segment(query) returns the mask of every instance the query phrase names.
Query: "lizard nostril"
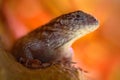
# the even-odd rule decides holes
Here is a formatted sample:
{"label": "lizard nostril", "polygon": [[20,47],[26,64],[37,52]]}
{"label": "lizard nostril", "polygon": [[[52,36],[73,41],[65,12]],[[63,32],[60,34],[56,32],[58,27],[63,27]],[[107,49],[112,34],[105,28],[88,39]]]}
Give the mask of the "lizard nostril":
{"label": "lizard nostril", "polygon": [[86,17],[86,21],[88,25],[98,25],[98,20],[94,17],[90,15],[87,15]]}

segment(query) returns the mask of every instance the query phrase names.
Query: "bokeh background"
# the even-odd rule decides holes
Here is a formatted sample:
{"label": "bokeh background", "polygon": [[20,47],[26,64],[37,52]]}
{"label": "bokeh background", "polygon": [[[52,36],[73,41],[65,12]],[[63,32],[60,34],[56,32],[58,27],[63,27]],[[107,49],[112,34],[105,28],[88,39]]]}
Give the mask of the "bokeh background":
{"label": "bokeh background", "polygon": [[99,20],[100,24],[100,25],[99,29],[92,33],[76,41],[72,46],[74,50],[75,54],[74,53],[73,61],[77,62],[76,66],[78,66],[85,70],[89,72],[85,74],[93,79],[100,80],[120,80],[120,0],[0,0],[0,32],[1,38],[3,41],[7,49],[10,49],[14,42],[16,40],[29,32],[42,25],[46,23],[53,18],[62,14],[77,10],[82,10],[93,15]]}

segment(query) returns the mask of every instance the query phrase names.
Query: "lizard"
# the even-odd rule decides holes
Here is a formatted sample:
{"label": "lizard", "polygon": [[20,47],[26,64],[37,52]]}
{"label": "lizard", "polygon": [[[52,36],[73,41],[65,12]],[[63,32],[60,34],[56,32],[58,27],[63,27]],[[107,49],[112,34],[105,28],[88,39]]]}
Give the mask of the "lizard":
{"label": "lizard", "polygon": [[35,68],[46,67],[45,63],[50,64],[57,62],[65,63],[70,62],[71,62],[72,58],[72,57],[74,53],[71,47],[72,44],[78,39],[84,36],[89,33],[93,32],[94,31],[98,28],[99,24],[98,20],[94,17],[91,15],[84,12],[80,10],[79,10],[77,11],[76,11],[64,14],[55,18],[51,20],[47,23],[44,25],[43,25],[32,31],[18,40],[16,42],[12,49],[12,53],[16,60],[25,66],[31,68]]}

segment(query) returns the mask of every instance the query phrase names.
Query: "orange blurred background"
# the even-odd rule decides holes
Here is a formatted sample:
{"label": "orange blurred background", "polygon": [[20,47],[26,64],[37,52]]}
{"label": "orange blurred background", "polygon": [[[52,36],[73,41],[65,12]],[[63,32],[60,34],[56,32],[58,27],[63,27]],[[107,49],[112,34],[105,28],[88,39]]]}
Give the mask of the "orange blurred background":
{"label": "orange blurred background", "polygon": [[10,47],[14,41],[15,40],[26,34],[32,30],[46,23],[53,18],[67,12],[78,10],[82,10],[93,15],[94,16],[99,20],[100,24],[100,28],[94,32],[78,40],[74,43],[72,47],[73,47],[75,53],[73,59],[76,63],[77,61],[77,66],[78,66],[88,71],[87,75],[92,78],[96,80],[120,80],[120,31],[120,0],[50,0],[52,1],[46,0],[5,0],[0,2],[1,4],[1,9],[2,13],[1,16],[0,29],[5,31],[1,32],[7,34],[3,36],[4,41],[5,39],[6,47]]}

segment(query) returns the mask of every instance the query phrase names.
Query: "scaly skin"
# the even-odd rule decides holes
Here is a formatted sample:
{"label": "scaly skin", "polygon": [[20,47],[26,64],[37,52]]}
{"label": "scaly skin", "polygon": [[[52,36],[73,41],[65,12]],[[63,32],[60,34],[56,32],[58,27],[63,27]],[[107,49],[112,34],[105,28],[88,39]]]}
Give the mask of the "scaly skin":
{"label": "scaly skin", "polygon": [[81,11],[76,11],[66,14],[62,15],[52,20],[48,23],[42,26],[31,32],[17,41],[12,50],[13,55],[14,55],[17,60],[18,61],[27,67],[34,68],[40,68],[42,64],[46,63],[63,62],[61,63],[70,62],[72,58],[72,54],[73,54],[70,47],[73,42],[77,39],[80,38],[85,35],[97,29],[98,27],[98,21],[92,16],[88,14]]}

